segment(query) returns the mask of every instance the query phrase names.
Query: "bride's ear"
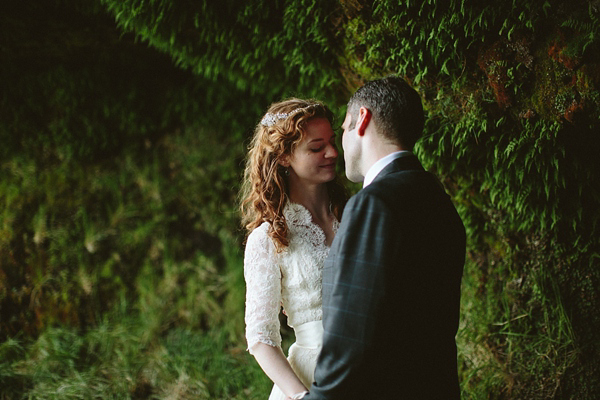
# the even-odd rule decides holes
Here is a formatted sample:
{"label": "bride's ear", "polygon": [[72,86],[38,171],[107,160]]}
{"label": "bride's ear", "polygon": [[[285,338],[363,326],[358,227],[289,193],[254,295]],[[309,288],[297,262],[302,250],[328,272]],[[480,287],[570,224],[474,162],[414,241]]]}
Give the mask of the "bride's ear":
{"label": "bride's ear", "polygon": [[278,163],[282,166],[286,168],[290,166],[290,157],[286,155],[281,158]]}

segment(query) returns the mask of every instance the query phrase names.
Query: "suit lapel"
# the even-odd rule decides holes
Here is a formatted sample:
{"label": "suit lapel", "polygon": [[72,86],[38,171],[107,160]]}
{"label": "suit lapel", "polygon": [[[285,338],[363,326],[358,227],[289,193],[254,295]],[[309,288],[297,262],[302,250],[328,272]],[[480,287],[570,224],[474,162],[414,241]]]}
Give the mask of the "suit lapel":
{"label": "suit lapel", "polygon": [[412,153],[406,153],[395,159],[384,168],[375,178],[372,182],[375,182],[381,179],[385,176],[391,173],[395,172],[413,170],[418,170],[423,171],[424,169],[416,156]]}

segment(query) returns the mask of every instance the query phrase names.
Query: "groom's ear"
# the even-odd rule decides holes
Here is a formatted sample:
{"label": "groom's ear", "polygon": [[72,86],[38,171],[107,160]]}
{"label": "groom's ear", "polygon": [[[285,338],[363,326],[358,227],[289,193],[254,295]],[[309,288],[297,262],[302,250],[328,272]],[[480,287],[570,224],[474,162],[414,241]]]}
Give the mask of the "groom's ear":
{"label": "groom's ear", "polygon": [[364,136],[366,130],[371,120],[372,114],[370,110],[364,107],[360,107],[357,121],[356,126],[358,135],[360,136]]}

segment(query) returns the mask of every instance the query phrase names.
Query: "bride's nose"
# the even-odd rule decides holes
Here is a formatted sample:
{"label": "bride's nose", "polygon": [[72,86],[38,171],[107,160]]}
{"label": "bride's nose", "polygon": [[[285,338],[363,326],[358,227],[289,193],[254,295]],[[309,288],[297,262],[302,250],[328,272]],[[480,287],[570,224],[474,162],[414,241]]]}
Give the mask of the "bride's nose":
{"label": "bride's nose", "polygon": [[336,146],[334,145],[328,145],[326,150],[325,157],[328,158],[337,158],[338,156],[338,151]]}

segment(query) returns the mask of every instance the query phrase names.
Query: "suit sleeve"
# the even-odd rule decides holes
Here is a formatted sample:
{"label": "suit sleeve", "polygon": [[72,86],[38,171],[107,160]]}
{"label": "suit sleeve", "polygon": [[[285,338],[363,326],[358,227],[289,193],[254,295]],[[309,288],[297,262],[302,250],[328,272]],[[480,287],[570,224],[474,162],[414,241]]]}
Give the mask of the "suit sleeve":
{"label": "suit sleeve", "polygon": [[383,304],[386,263],[397,246],[394,242],[393,217],[383,201],[372,195],[365,195],[361,192],[348,202],[340,226],[324,268],[324,301],[323,305],[324,321],[324,332],[323,347],[319,357],[315,373],[315,381],[307,398],[311,400],[320,399],[341,398],[352,393],[354,384],[358,384],[357,379],[362,361],[369,353],[370,348],[373,344],[375,321],[379,315],[383,314]]}

